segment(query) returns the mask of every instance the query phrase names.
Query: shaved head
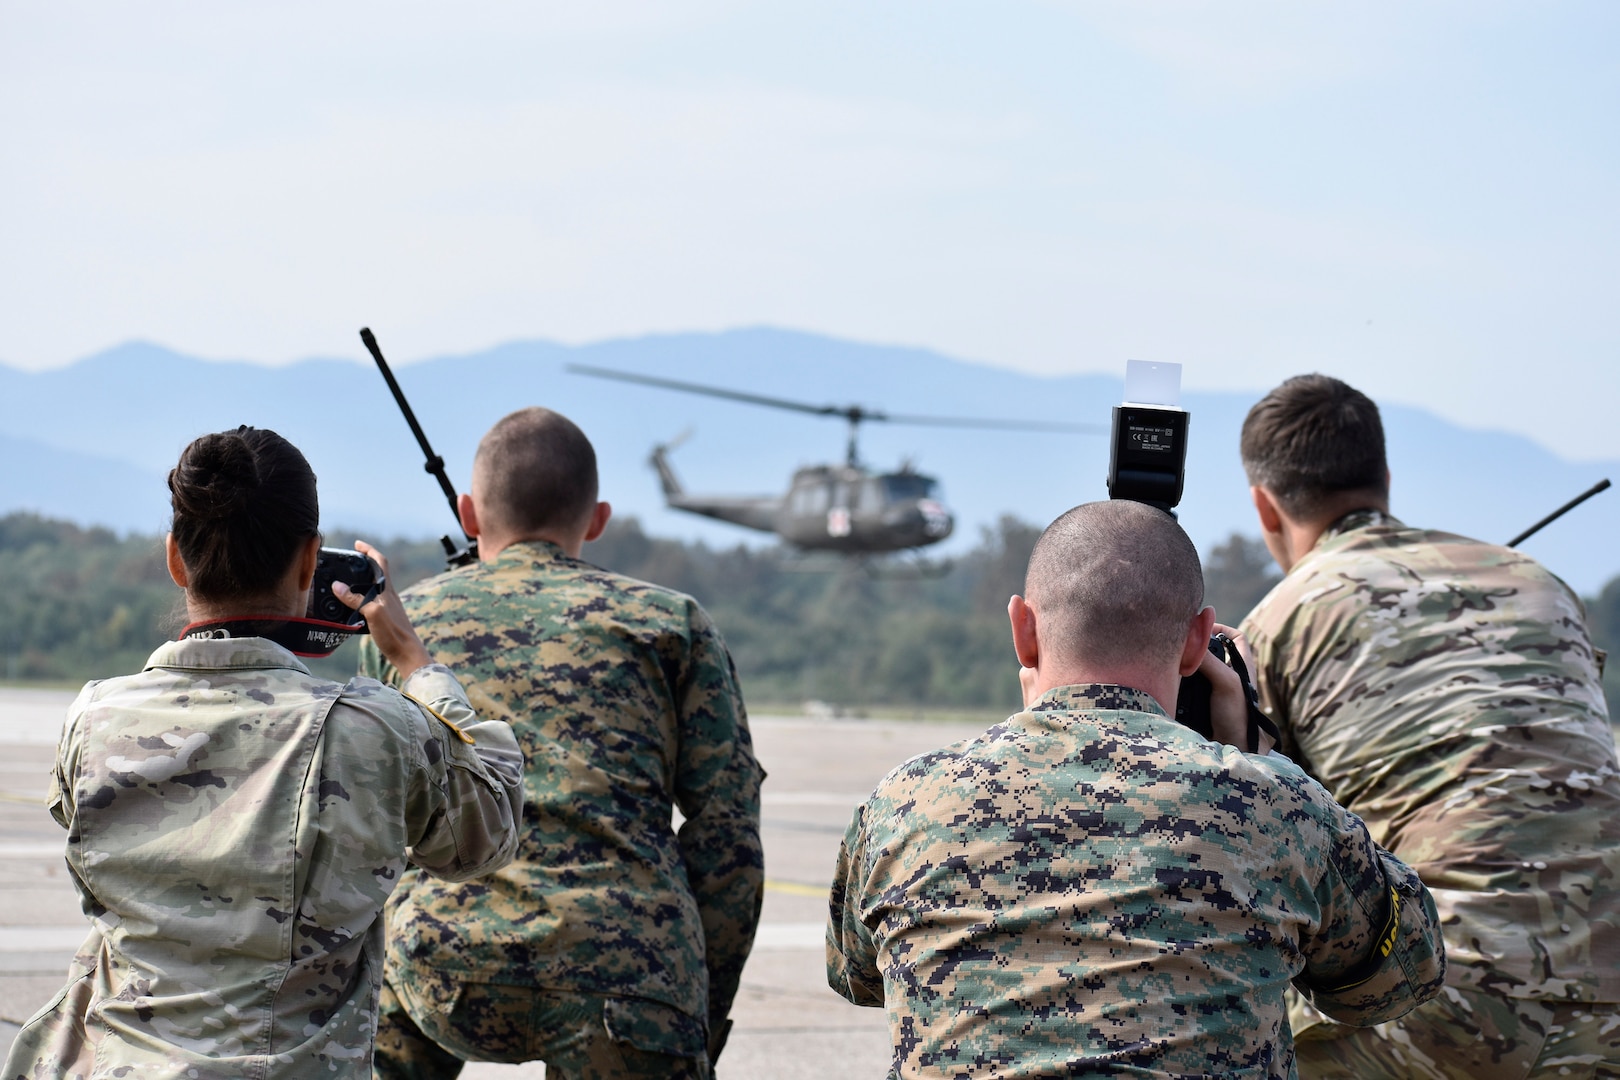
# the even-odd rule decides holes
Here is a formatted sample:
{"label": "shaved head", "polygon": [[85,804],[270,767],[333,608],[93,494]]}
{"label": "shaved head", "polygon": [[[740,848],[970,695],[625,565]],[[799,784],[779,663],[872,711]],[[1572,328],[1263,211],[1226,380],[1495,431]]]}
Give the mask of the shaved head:
{"label": "shaved head", "polygon": [[482,529],[522,538],[553,530],[569,530],[583,524],[597,504],[598,478],[595,451],[585,434],[569,419],[548,409],[533,407],[513,412],[496,423],[480,442],[474,461],[473,488]]}
{"label": "shaved head", "polygon": [[1197,550],[1172,516],[1144,504],[1122,500],[1087,503],[1070,510],[1049,525],[1035,545],[1028,567],[1024,596],[1038,614],[1041,645],[1063,659],[1096,665],[1177,663],[1187,638],[1189,622],[1203,607],[1204,585]]}

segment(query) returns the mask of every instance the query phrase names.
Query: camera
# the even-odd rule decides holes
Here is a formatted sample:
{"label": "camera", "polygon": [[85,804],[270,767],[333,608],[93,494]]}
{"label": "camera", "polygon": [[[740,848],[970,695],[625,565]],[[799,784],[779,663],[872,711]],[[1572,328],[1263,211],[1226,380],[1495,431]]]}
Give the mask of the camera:
{"label": "camera", "polygon": [[[1274,743],[1281,742],[1280,733],[1274,722],[1259,708],[1258,693],[1250,678],[1246,663],[1235,643],[1225,633],[1210,637],[1209,651],[1236,671],[1244,692],[1247,717],[1247,748],[1251,753],[1259,750],[1259,736],[1262,731],[1271,737]],[[1213,686],[1200,672],[1182,679],[1178,695],[1175,718],[1180,723],[1208,739],[1213,739],[1211,704]]]}
{"label": "camera", "polygon": [[369,601],[382,591],[386,583],[377,563],[357,550],[321,547],[312,583],[306,618],[349,626],[364,626],[364,619],[360,612],[349,607],[333,593],[332,584],[340,581]]}
{"label": "camera", "polygon": [[[1183,495],[1189,414],[1179,407],[1180,364],[1128,361],[1124,404],[1114,406],[1110,462],[1107,483],[1110,498],[1142,502],[1174,516],[1174,509]],[[1244,690],[1248,716],[1248,750],[1257,751],[1262,730],[1276,741],[1280,738],[1275,724],[1258,707],[1258,696],[1237,646],[1224,633],[1211,637],[1208,650],[1238,673]],[[1197,672],[1180,680],[1175,719],[1207,739],[1213,737],[1211,706],[1213,687],[1206,677]]]}

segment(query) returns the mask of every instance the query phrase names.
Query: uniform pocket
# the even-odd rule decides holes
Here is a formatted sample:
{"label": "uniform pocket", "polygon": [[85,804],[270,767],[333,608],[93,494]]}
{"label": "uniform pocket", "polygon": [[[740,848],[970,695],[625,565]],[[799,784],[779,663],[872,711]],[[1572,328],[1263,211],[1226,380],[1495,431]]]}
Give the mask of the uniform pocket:
{"label": "uniform pocket", "polygon": [[626,998],[607,998],[603,1007],[603,1019],[610,1038],[645,1052],[691,1058],[702,1058],[707,1053],[705,1029],[701,1022],[670,1006],[644,999]]}

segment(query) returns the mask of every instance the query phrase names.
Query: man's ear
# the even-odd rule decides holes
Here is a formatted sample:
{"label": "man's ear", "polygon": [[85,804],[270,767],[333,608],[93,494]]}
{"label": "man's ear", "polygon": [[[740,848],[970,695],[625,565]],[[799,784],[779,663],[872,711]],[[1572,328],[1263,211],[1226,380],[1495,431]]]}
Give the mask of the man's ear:
{"label": "man's ear", "polygon": [[583,542],[592,542],[599,538],[602,534],[611,517],[612,511],[610,503],[601,500],[595,506],[583,538]]}
{"label": "man's ear", "polygon": [[465,534],[471,539],[475,539],[480,535],[480,531],[477,513],[471,494],[462,493],[457,496],[457,514]]}
{"label": "man's ear", "polygon": [[1250,488],[1251,496],[1264,532],[1273,535],[1281,533],[1283,528],[1282,515],[1277,501],[1269,490],[1256,484]]}
{"label": "man's ear", "polygon": [[319,552],[322,545],[322,537],[318,534],[309,539],[300,553],[298,584],[299,591],[303,592],[310,589],[319,558]]}
{"label": "man's ear", "polygon": [[1216,619],[1216,613],[1213,607],[1206,606],[1190,620],[1181,658],[1179,672],[1182,677],[1190,675],[1200,667],[1203,656],[1208,650]]}
{"label": "man's ear", "polygon": [[174,539],[172,533],[165,534],[164,543],[167,569],[171,578],[177,586],[183,589],[188,588],[189,576]]}
{"label": "man's ear", "polygon": [[1009,600],[1008,611],[1014,648],[1021,666],[1028,668],[1038,668],[1040,656],[1036,614],[1022,596],[1014,594]]}

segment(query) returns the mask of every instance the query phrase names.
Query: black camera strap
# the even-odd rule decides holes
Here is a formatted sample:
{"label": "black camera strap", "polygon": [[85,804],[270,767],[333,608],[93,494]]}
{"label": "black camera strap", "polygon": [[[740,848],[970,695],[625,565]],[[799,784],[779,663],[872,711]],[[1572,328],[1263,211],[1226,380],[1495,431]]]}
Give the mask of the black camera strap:
{"label": "black camera strap", "polygon": [[369,632],[364,622],[349,624],[282,616],[248,616],[189,624],[180,632],[179,639],[230,639],[254,637],[267,639],[302,657],[325,657],[333,652],[352,636]]}
{"label": "black camera strap", "polygon": [[1260,709],[1257,690],[1252,683],[1247,667],[1239,649],[1228,635],[1221,633],[1214,636],[1224,647],[1226,654],[1224,658],[1237,674],[1244,690],[1248,722],[1247,739],[1249,753],[1259,753],[1261,731],[1272,738],[1274,744],[1281,744],[1281,733],[1274,721]]}

